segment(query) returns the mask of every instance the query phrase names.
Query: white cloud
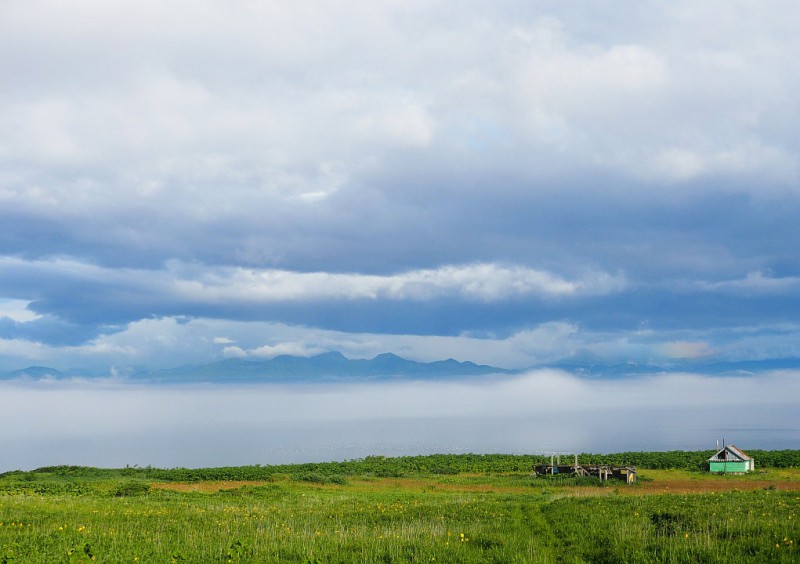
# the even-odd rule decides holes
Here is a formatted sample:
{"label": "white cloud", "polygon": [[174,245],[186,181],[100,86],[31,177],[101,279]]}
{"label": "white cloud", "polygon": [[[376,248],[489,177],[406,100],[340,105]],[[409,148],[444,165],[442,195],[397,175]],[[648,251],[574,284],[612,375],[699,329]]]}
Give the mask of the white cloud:
{"label": "white cloud", "polygon": [[30,302],[25,300],[5,299],[0,299],[0,318],[5,317],[9,318],[17,322],[27,322],[35,320],[42,317],[29,309],[28,308]]}
{"label": "white cloud", "polygon": [[[0,341],[0,354],[6,357],[6,369],[15,369],[34,364],[48,364],[59,369],[84,366],[105,372],[109,366],[145,366],[151,368],[166,368],[212,360],[219,357],[264,359],[283,354],[306,356],[337,350],[350,358],[372,358],[380,353],[391,352],[412,360],[427,362],[450,358],[507,368],[520,368],[561,359],[585,345],[592,337],[582,333],[578,327],[567,323],[548,323],[501,338],[469,336],[401,335],[370,333],[352,333],[276,323],[195,319],[179,322],[175,317],[143,320],[132,323],[122,332],[99,336],[85,345],[66,347],[50,346],[22,341]],[[222,332],[229,336],[222,340],[214,336]]]}
{"label": "white cloud", "polygon": [[252,302],[354,299],[428,300],[445,297],[455,297],[476,301],[491,302],[532,295],[547,298],[601,295],[622,291],[627,283],[622,275],[614,276],[603,272],[589,273],[580,279],[568,280],[545,271],[518,266],[507,266],[492,264],[471,264],[410,271],[393,275],[342,274],[321,272],[303,273],[278,270],[260,270],[240,268],[219,269],[202,273],[196,278],[179,278],[174,281],[176,294],[187,299],[212,303],[230,300]]}
{"label": "white cloud", "polygon": [[376,136],[380,139],[384,139],[390,143],[424,147],[431,141],[435,131],[435,126],[424,107],[413,103],[403,103],[395,107],[382,112],[368,113],[357,119],[357,129],[368,137]]}
{"label": "white cloud", "polygon": [[716,291],[720,290],[733,293],[749,295],[752,294],[784,294],[793,293],[800,289],[800,277],[789,276],[787,277],[774,277],[761,271],[749,272],[743,279],[728,280],[719,282],[703,282],[696,284],[702,289],[709,291]]}
{"label": "white cloud", "polygon": [[543,46],[535,45],[522,79],[532,100],[574,117],[582,114],[596,117],[600,109],[621,111],[628,99],[635,101],[636,97],[649,94],[664,86],[669,78],[668,66],[663,57],[641,45],[613,45],[607,48],[564,45],[566,38]]}
{"label": "white cloud", "polygon": [[[21,339],[0,339],[0,356],[5,362],[6,368],[11,369],[21,368],[32,363],[37,363],[49,357],[49,353],[52,349],[46,345]],[[20,364],[14,365],[15,362]]]}
{"label": "white cloud", "polygon": [[706,162],[702,156],[690,150],[685,149],[671,148],[664,151],[655,158],[655,168],[659,173],[668,178],[682,181],[691,179],[706,172]]}
{"label": "white cloud", "polygon": [[337,350],[349,358],[371,358],[387,351],[412,360],[428,362],[449,358],[506,368],[518,369],[569,359],[614,363],[629,362],[645,363],[697,358],[736,360],[771,358],[794,358],[800,356],[800,327],[789,325],[698,330],[655,331],[647,329],[636,331],[595,331],[567,321],[545,322],[504,336],[463,334],[451,336],[347,332],[281,323],[196,318],[187,320],[167,317],[132,322],[122,332],[100,336],[84,345],[64,347],[19,340],[0,340],[0,371],[44,364],[59,369],[82,367],[106,374],[110,366],[162,368],[213,361],[220,358],[270,358],[280,354],[307,356]]}
{"label": "white cloud", "polygon": [[580,340],[579,327],[571,323],[563,322],[548,322],[531,329],[522,330],[510,336],[507,340],[512,349],[518,350],[531,358],[556,360],[570,355],[570,348],[576,346],[579,341],[572,340],[576,337]]}
{"label": "white cloud", "polygon": [[248,356],[259,358],[271,358],[281,355],[287,355],[307,357],[329,351],[327,349],[304,342],[282,342],[275,345],[263,345],[247,351]]}
{"label": "white cloud", "polygon": [[522,266],[487,263],[448,265],[432,269],[421,269],[386,275],[376,275],[357,273],[301,272],[284,270],[235,267],[200,268],[196,265],[172,261],[162,270],[114,269],[66,259],[30,261],[0,256],[0,264],[27,276],[57,276],[71,283],[99,283],[125,288],[127,292],[148,294],[157,299],[179,303],[263,303],[287,301],[352,300],[394,300],[427,301],[439,298],[454,298],[480,302],[493,302],[531,296],[548,299],[606,295],[623,291],[627,284],[624,275],[587,271],[582,276],[570,279],[545,271]]}
{"label": "white cloud", "polygon": [[[331,190],[318,188],[314,163],[332,163],[341,179],[355,179],[362,170],[381,162],[390,176],[393,152],[422,147],[444,166],[458,166],[463,157],[463,124],[481,120],[503,134],[502,147],[520,147],[538,171],[601,163],[635,179],[656,164],[655,178],[669,170],[677,183],[698,174],[778,173],[783,178],[797,174],[796,147],[783,131],[798,119],[793,107],[796,34],[784,27],[798,11],[793,3],[781,3],[779,19],[754,5],[718,6],[719,20],[685,2],[630,11],[623,28],[615,11],[570,9],[556,5],[523,11],[472,3],[457,11],[442,3],[348,2],[343,5],[203,2],[139,3],[134,10],[126,2],[72,2],[5,2],[0,10],[0,34],[13,49],[0,50],[14,80],[4,82],[0,134],[0,156],[21,173],[48,176],[41,171],[67,163],[76,167],[75,176],[120,185],[127,177],[171,187],[154,201],[172,206],[201,204],[176,185],[202,177],[225,184],[225,195],[242,203],[253,195],[246,177],[261,176],[262,188],[314,202]],[[62,178],[46,185],[63,206],[74,209],[73,190],[60,190],[55,184],[70,184]],[[489,170],[512,164],[501,153],[481,153],[481,166]],[[200,196],[211,210],[218,196],[209,192]],[[529,170],[522,159],[513,166]],[[300,187],[286,187],[289,177]]]}
{"label": "white cloud", "polygon": [[725,174],[738,174],[747,175],[756,173],[767,174],[771,177],[789,181],[796,178],[800,165],[795,155],[787,153],[783,148],[763,146],[757,142],[750,142],[731,147],[713,147],[711,154],[701,148],[667,148],[655,156],[652,162],[649,174],[656,173],[659,178],[675,182],[681,182],[694,179],[698,177]]}
{"label": "white cloud", "polygon": [[693,359],[707,357],[713,355],[716,351],[707,342],[699,341],[674,341],[666,343],[661,346],[661,351],[667,358],[684,359]]}
{"label": "white cloud", "polygon": [[237,346],[227,346],[223,348],[222,353],[225,358],[244,358],[248,356],[247,352],[241,348]]}
{"label": "white cloud", "polygon": [[[782,0],[768,10],[754,2],[632,3],[621,11],[592,3],[465,3],[457,9],[443,2],[280,2],[33,0],[0,2],[0,66],[11,79],[0,82],[0,211],[9,224],[0,243],[3,286],[16,301],[0,303],[0,314],[22,323],[38,319],[28,307],[92,324],[90,307],[76,303],[78,292],[89,284],[117,307],[105,308],[124,322],[137,315],[177,315],[291,302],[374,300],[421,302],[460,300],[484,305],[525,298],[561,305],[574,298],[611,295],[630,288],[624,272],[636,280],[669,271],[664,288],[674,279],[786,262],[781,236],[795,234],[790,219],[779,217],[780,229],[764,229],[774,215],[759,215],[745,225],[692,226],[676,248],[673,225],[683,217],[693,217],[711,191],[796,192],[799,182],[797,97],[800,3]],[[209,354],[246,355],[339,348],[357,354],[393,350],[432,359],[447,355],[470,359],[470,346],[491,363],[517,365],[586,347],[593,351],[650,353],[658,344],[625,334],[588,336],[563,308],[546,324],[518,333],[512,342],[450,338],[312,332],[312,339],[284,327],[256,342],[241,333],[213,333],[194,322],[178,328],[163,320],[134,321],[123,333],[96,338],[89,347],[19,353],[64,359],[63,351],[100,358],[184,360]],[[685,284],[691,288],[739,295],[795,293],[800,285],[795,277],[779,278],[756,272],[741,280]],[[660,190],[673,204],[660,222],[647,220],[663,200],[645,193]],[[737,248],[742,228],[763,254],[744,257]],[[769,208],[791,210],[793,198],[771,201]],[[694,342],[686,336],[667,335],[662,343]],[[641,209],[644,228],[627,224]],[[562,265],[599,265],[580,272]]]}

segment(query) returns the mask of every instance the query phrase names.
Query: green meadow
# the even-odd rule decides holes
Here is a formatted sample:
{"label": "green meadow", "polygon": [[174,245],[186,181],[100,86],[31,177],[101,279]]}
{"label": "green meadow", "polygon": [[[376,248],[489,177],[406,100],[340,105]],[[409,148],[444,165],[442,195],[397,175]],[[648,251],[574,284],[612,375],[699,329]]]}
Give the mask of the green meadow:
{"label": "green meadow", "polygon": [[637,485],[562,477],[532,477],[529,470],[532,457],[461,455],[389,458],[377,457],[340,463],[188,470],[178,469],[129,468],[112,470],[61,466],[26,472],[9,472],[0,476],[0,562],[50,563],[59,562],[320,562],[800,562],[800,470],[791,467],[797,452],[783,451],[784,461],[748,476],[713,476],[686,465],[686,453],[675,453],[675,467],[639,468]]}

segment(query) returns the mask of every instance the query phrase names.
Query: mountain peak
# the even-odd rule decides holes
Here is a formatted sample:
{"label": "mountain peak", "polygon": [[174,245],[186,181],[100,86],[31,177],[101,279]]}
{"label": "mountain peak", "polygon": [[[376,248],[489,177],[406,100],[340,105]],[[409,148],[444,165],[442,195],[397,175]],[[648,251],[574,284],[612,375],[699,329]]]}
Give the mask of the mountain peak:
{"label": "mountain peak", "polygon": [[53,368],[41,366],[33,366],[5,373],[0,376],[5,379],[26,378],[40,379],[47,378],[61,378],[65,375],[60,371]]}
{"label": "mountain peak", "polygon": [[385,352],[387,353],[382,353],[375,356],[372,360],[396,359],[405,360],[395,354],[390,352]]}
{"label": "mountain peak", "polygon": [[319,359],[334,360],[346,360],[344,361],[350,360],[341,353],[342,352],[336,351],[329,351],[327,352],[320,353],[309,358]]}

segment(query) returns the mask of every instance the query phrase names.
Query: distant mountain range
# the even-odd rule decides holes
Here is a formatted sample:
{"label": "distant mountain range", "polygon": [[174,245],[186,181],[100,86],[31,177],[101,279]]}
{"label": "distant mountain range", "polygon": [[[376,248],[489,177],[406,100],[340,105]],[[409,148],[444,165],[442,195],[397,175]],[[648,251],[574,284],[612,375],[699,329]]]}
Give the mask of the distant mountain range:
{"label": "distant mountain range", "polygon": [[60,379],[68,376],[64,373],[55,369],[47,367],[35,366],[26,368],[2,373],[0,373],[0,379],[4,380],[25,378],[32,379]]}
{"label": "distant mountain range", "polygon": [[[437,379],[456,378],[494,374],[510,374],[516,371],[468,362],[461,362],[451,359],[426,363],[408,360],[390,353],[381,354],[371,359],[349,359],[338,352],[329,352],[309,357],[283,355],[267,360],[228,359],[211,363],[156,370],[142,370],[129,376],[129,381],[170,383],[215,382],[287,382],[355,381],[405,379]],[[77,375],[72,371],[65,373],[48,367],[30,367],[0,374],[0,379],[62,379]]]}
{"label": "distant mountain range", "polygon": [[500,368],[468,362],[461,362],[451,359],[426,363],[411,361],[390,353],[381,354],[371,359],[349,359],[338,352],[330,352],[308,357],[284,355],[261,361],[241,359],[228,359],[208,364],[184,366],[171,369],[152,371],[134,375],[133,379],[139,379],[169,382],[228,381],[267,381],[280,382],[364,380],[409,378],[430,379],[472,376],[513,372]]}
{"label": "distant mountain range", "polygon": [[602,379],[611,379],[669,372],[684,372],[718,376],[742,376],[762,372],[778,370],[800,369],[800,358],[783,358],[777,359],[708,362],[699,360],[691,360],[663,363],[640,363],[632,362],[616,364],[610,364],[599,362],[585,362],[565,361],[547,365],[548,368],[560,369],[578,376]]}
{"label": "distant mountain range", "polygon": [[[422,380],[436,380],[520,373],[524,370],[512,370],[450,359],[426,363],[409,360],[390,353],[381,354],[371,359],[349,359],[337,351],[309,357],[282,355],[267,360],[227,359],[210,363],[155,370],[140,370],[128,376],[128,380],[135,382],[162,383],[257,382],[305,383],[322,382],[342,382],[413,379]],[[705,363],[697,361],[659,364],[640,364],[634,363],[608,364],[590,361],[567,361],[530,367],[526,370],[547,368],[562,370],[583,378],[602,379],[616,379],[668,372],[689,372],[719,376],[734,376],[774,370],[800,369],[800,358]],[[22,379],[36,380],[51,379],[66,379],[74,377],[97,377],[101,375],[75,370],[63,372],[49,367],[33,366],[23,369],[0,373],[1,380]]]}

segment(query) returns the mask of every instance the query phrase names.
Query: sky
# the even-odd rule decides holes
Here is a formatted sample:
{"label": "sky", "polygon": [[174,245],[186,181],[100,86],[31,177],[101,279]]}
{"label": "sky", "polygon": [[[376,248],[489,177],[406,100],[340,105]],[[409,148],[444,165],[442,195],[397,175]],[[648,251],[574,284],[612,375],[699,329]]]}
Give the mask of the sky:
{"label": "sky", "polygon": [[226,1],[4,0],[0,13],[0,371],[36,365],[110,375],[217,360],[340,351],[352,359],[389,352],[420,361],[454,358],[509,368],[525,368],[573,358],[612,363],[708,362],[800,357],[800,57],[800,4],[792,0],[565,2],[394,0],[319,2]]}

